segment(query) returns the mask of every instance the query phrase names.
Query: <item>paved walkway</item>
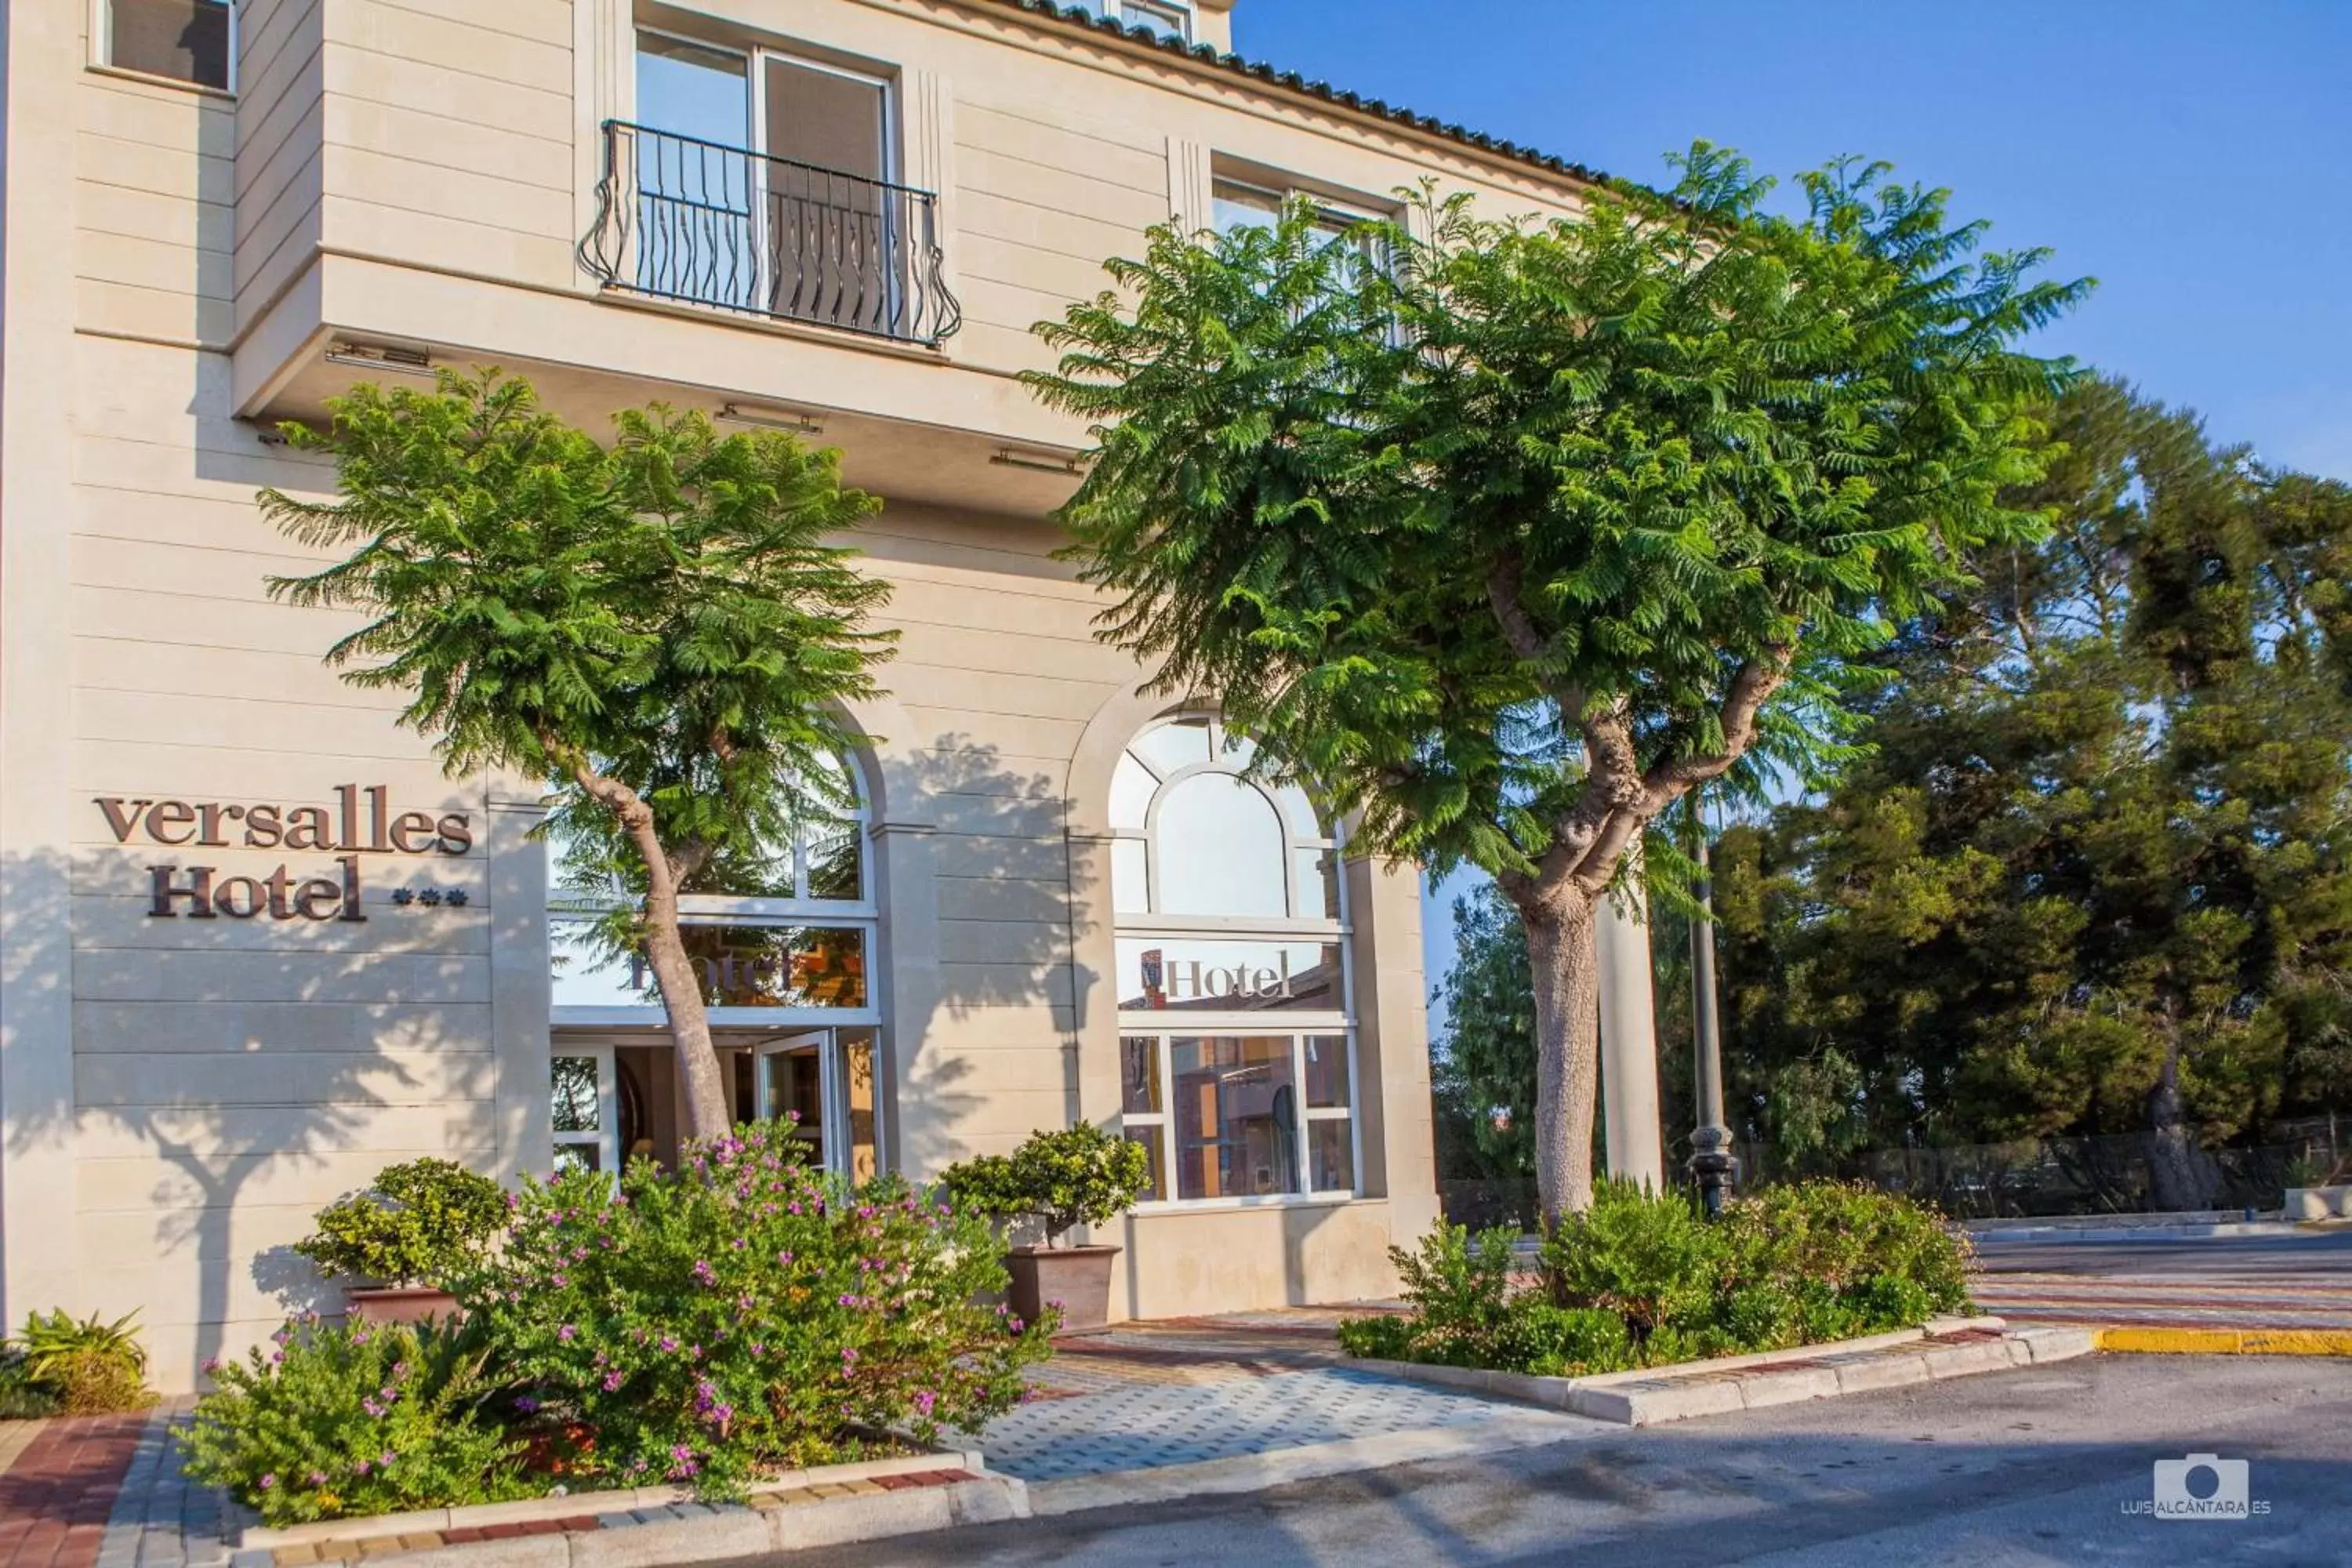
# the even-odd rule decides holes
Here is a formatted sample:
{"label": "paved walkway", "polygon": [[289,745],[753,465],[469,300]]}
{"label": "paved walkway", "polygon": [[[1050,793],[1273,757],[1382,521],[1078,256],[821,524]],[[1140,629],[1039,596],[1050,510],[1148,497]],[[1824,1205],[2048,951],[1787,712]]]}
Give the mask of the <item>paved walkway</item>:
{"label": "paved walkway", "polygon": [[2281,1237],[1989,1245],[1979,1250],[1984,1269],[1974,1281],[1974,1295],[1988,1310],[2020,1322],[2112,1325],[2142,1328],[2218,1328],[2277,1331],[2352,1329],[2352,1235]]}
{"label": "paved walkway", "polygon": [[1067,1339],[1053,1360],[1034,1370],[1030,1401],[992,1425],[980,1441],[992,1468],[1032,1482],[1154,1468],[1407,1432],[1445,1429],[1527,1414],[1523,1406],[1373,1373],[1349,1363],[1337,1345],[1336,1324],[1346,1311],[1380,1310],[1289,1309],[1127,1324],[1109,1332]]}
{"label": "paved walkway", "polygon": [[110,1515],[124,1476],[131,1468],[149,1417],[135,1415],[58,1419],[27,1424],[0,1438],[11,1454],[0,1473],[0,1568],[96,1568],[106,1540]]}

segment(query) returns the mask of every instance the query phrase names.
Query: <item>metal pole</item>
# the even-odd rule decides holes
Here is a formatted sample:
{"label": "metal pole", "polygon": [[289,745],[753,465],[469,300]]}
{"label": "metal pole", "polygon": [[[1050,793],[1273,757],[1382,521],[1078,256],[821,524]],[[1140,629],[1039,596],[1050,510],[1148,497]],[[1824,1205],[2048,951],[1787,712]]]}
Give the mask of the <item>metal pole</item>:
{"label": "metal pole", "polygon": [[1696,868],[1696,910],[1691,931],[1695,1033],[1695,1076],[1696,1122],[1688,1168],[1699,1186],[1703,1209],[1710,1218],[1719,1217],[1737,1184],[1738,1161],[1731,1152],[1732,1134],[1726,1124],[1717,1011],[1708,846],[1696,788],[1688,797]]}

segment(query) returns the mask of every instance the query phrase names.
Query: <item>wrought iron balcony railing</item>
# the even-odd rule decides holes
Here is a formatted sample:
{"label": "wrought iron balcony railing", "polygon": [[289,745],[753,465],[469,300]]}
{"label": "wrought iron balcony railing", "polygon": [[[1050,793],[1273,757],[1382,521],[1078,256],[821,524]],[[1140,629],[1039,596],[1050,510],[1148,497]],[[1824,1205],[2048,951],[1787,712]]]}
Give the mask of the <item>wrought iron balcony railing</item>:
{"label": "wrought iron balcony railing", "polygon": [[577,247],[583,267],[612,287],[649,297],[930,345],[953,334],[961,325],[961,308],[944,284],[935,196],[929,192],[620,121],[608,121],[596,224]]}

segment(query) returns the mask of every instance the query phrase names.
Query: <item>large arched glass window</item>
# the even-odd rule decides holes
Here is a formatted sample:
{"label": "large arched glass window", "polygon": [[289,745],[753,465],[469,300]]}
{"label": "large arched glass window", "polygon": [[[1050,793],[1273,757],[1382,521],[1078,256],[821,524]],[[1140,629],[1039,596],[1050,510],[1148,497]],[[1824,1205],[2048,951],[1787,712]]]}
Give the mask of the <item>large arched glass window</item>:
{"label": "large arched glass window", "polygon": [[1338,834],[1304,788],[1252,775],[1255,746],[1208,715],[1178,715],[1141,732],[1117,763],[1110,789],[1112,904],[1115,911],[1125,1134],[1152,1155],[1151,1202],[1243,1204],[1350,1196],[1356,1188],[1354,1036]]}

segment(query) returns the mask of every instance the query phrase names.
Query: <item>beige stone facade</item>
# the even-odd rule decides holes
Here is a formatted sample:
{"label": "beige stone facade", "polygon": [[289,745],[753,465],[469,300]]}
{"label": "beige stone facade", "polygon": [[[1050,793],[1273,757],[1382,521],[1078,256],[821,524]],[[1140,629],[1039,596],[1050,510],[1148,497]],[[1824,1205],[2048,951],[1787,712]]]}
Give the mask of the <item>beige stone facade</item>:
{"label": "beige stone facade", "polygon": [[[583,423],[655,399],[815,429],[887,508],[856,541],[894,586],[892,698],[862,713],[865,880],[844,923],[869,942],[860,1006],[791,1013],[794,1040],[825,1040],[830,1114],[856,1113],[840,1077],[871,1070],[863,1158],[920,1176],[1046,1126],[1132,1121],[1120,1013],[1124,925],[1183,963],[1177,924],[1114,910],[1122,841],[1114,774],[1168,704],[1137,695],[1144,672],[1093,638],[1094,597],[1051,552],[1081,432],[1038,407],[1013,376],[1045,357],[1029,327],[1103,284],[1100,265],[1170,217],[1205,226],[1225,197],[1306,190],[1344,212],[1380,210],[1424,176],[1506,211],[1558,210],[1577,190],[1565,172],[1043,7],[981,0],[16,0],[5,8],[5,375],[0,392],[0,1310],[140,1311],[161,1386],[187,1387],[204,1359],[256,1342],[310,1287],[285,1252],[320,1207],[395,1159],[441,1153],[512,1179],[551,1160],[551,1055],[629,1063],[638,1129],[671,1137],[658,1032],[551,990],[548,877],[533,790],[511,779],[446,779],[386,696],[345,686],[320,660],[351,616],[271,604],[264,578],[311,564],[257,516],[257,489],[317,491],[328,475],[268,437],[353,381],[488,363],[526,374]],[[1378,1294],[1394,1284],[1384,1252],[1435,1217],[1417,876],[1351,858],[1340,921],[1298,906],[1272,918],[1300,942],[1345,949],[1332,1005],[1296,1024],[1307,1079],[1338,1039],[1353,1065],[1338,1105],[1302,1082],[1249,1116],[1304,1119],[1122,1224],[1118,1311],[1152,1315]],[[753,118],[665,173],[646,115],[732,111],[698,88],[678,106],[640,103],[647,35],[670,69],[740,70]],[[1163,1144],[1208,1173],[1191,1094],[1211,1058],[1178,1044]],[[1171,12],[1205,45],[1229,43],[1225,0],[1127,4],[1131,26]],[[1266,1017],[1195,1008],[1194,1036],[1264,1033]]]}

